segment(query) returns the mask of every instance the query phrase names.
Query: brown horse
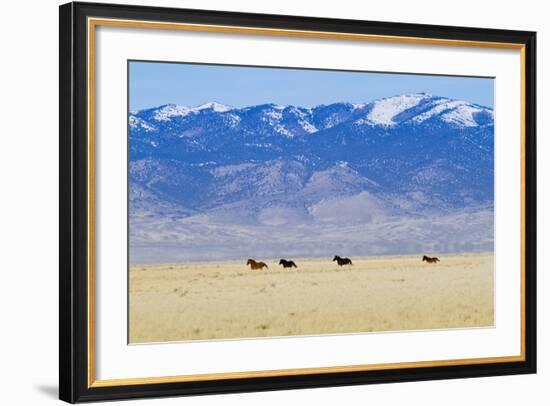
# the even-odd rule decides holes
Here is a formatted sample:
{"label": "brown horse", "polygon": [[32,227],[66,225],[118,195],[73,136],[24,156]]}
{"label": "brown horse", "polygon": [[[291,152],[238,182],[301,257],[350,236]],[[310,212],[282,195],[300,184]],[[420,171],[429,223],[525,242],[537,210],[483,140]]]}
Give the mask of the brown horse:
{"label": "brown horse", "polygon": [[293,268],[291,267],[297,268],[297,265],[291,260],[282,259],[279,261],[279,265],[283,265],[283,268]]}
{"label": "brown horse", "polygon": [[261,270],[265,267],[267,269],[269,269],[267,265],[263,262],[258,262],[252,259],[248,259],[246,265],[250,265],[252,270]]}
{"label": "brown horse", "polygon": [[352,261],[348,258],[342,258],[339,256],[335,256],[332,260],[337,262],[339,266],[349,265],[353,265]]}
{"label": "brown horse", "polygon": [[435,257],[429,257],[424,255],[422,259],[422,261],[425,261],[429,263],[435,263],[440,262],[439,258]]}

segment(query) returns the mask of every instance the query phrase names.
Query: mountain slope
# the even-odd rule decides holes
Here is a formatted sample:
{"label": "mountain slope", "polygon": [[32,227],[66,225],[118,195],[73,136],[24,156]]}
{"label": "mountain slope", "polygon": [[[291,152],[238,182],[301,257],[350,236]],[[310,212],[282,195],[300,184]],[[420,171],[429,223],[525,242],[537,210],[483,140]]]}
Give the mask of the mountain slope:
{"label": "mountain slope", "polygon": [[[195,107],[168,105],[132,112],[129,116],[130,142],[130,205],[131,235],[147,239],[145,229],[167,235],[181,235],[190,224],[202,225],[204,231],[213,227],[220,233],[225,233],[223,225],[237,226],[239,231],[234,230],[235,240],[229,234],[224,241],[231,245],[240,239],[280,227],[305,225],[321,233],[336,224],[341,226],[404,221],[408,224],[428,218],[459,217],[459,213],[492,213],[494,167],[494,114],[492,109],[466,102],[421,93],[397,96],[362,104],[337,103],[309,108],[268,104],[236,108],[214,102]],[[492,241],[492,229],[485,220],[478,223],[482,229],[471,234],[485,233],[484,241]]]}

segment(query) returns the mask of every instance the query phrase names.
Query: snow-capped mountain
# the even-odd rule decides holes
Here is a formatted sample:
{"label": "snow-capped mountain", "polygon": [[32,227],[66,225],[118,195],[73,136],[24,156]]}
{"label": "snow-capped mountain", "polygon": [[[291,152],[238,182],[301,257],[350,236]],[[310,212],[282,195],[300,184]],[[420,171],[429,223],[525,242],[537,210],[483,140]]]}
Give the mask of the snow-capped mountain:
{"label": "snow-capped mountain", "polygon": [[[229,253],[241,252],[235,247],[245,241],[258,245],[257,237],[269,229],[271,234],[282,232],[278,244],[304,247],[298,255],[310,255],[303,236],[297,240],[297,231],[290,240],[279,228],[306,226],[322,234],[336,225],[355,227],[403,221],[422,221],[428,218],[458,218],[465,213],[484,213],[491,218],[477,221],[469,235],[483,234],[484,246],[492,243],[492,233],[494,118],[492,109],[463,101],[420,93],[397,96],[362,104],[338,103],[308,108],[267,104],[236,108],[214,102],[195,107],[168,105],[132,112],[129,116],[130,140],[130,162],[131,244],[144,250],[148,243],[175,245],[178,250],[194,239],[210,243],[220,240],[217,252],[223,253],[226,245],[234,248]],[[384,253],[390,242],[374,250],[359,249],[361,237],[358,241],[348,243],[363,253]],[[452,250],[460,249],[464,244],[456,241],[446,247]],[[278,246],[273,240],[266,252]],[[455,230],[454,237],[465,234]],[[416,234],[419,243],[424,239]]]}

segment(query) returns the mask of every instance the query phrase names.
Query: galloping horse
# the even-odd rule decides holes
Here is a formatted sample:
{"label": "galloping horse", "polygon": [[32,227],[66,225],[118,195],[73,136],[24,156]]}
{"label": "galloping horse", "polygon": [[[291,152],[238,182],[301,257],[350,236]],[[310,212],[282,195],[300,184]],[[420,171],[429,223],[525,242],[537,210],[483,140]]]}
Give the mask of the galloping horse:
{"label": "galloping horse", "polygon": [[283,265],[284,268],[293,268],[291,267],[297,268],[297,265],[291,260],[282,259],[279,261],[279,265]]}
{"label": "galloping horse", "polygon": [[340,266],[349,265],[353,265],[351,259],[347,258],[342,258],[339,256],[335,256],[333,259],[333,261],[337,261],[338,265]]}
{"label": "galloping horse", "polygon": [[260,270],[264,268],[269,269],[267,265],[263,262],[256,262],[256,261],[252,259],[248,259],[246,265],[250,265],[252,270]]}
{"label": "galloping horse", "polygon": [[435,263],[440,262],[439,258],[435,257],[429,257],[424,255],[422,259],[422,261],[425,261],[429,263]]}

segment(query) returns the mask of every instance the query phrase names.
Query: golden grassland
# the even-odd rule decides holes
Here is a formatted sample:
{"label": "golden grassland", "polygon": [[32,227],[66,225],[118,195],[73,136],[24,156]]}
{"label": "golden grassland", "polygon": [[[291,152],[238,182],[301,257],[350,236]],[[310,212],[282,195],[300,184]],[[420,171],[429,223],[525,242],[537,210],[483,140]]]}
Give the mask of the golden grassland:
{"label": "golden grassland", "polygon": [[421,256],[354,257],[353,266],[339,267],[329,258],[293,258],[299,269],[284,269],[274,260],[259,259],[269,264],[269,270],[253,271],[245,265],[246,261],[206,262],[179,264],[147,265],[131,265],[129,279],[129,327],[131,343],[301,335],[428,329],[460,328],[490,326],[494,324],[493,281],[493,253],[440,255],[441,263],[429,264],[421,261]]}

